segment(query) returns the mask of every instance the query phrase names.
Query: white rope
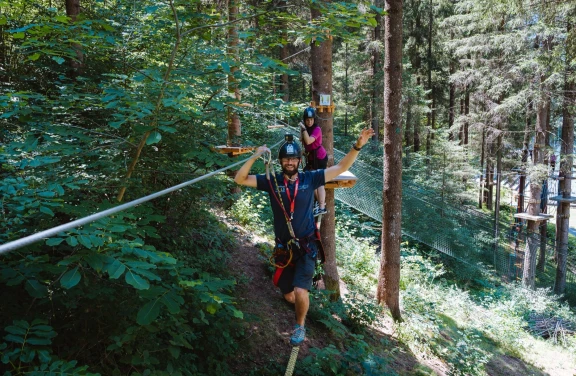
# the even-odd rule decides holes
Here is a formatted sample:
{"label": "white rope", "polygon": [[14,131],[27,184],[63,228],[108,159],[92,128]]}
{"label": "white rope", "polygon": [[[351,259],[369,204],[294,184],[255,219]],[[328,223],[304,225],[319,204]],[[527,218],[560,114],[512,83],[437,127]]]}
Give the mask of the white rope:
{"label": "white rope", "polygon": [[[245,162],[251,157],[245,159],[232,164],[228,166],[199,177],[149,195],[109,209],[88,216],[65,224],[48,229],[26,237],[1,245],[0,246],[0,255],[50,237],[64,231],[72,229],[111,215],[151,200],[171,192],[176,191],[227,170]],[[281,140],[272,147],[279,145],[284,140]]]}

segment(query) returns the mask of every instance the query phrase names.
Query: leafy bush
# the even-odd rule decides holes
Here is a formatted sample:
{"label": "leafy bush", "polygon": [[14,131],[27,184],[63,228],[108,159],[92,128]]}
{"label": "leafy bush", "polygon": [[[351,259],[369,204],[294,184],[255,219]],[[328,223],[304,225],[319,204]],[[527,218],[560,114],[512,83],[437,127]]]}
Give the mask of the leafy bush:
{"label": "leafy bush", "polygon": [[60,374],[83,375],[98,375],[87,372],[88,366],[76,367],[77,361],[64,361],[59,359],[53,352],[51,347],[52,339],[58,334],[43,320],[35,320],[31,323],[21,320],[14,320],[12,325],[5,327],[5,331],[8,333],[4,338],[5,343],[0,342],[0,363],[4,364],[6,371],[3,375],[7,376],[28,375],[55,375]]}

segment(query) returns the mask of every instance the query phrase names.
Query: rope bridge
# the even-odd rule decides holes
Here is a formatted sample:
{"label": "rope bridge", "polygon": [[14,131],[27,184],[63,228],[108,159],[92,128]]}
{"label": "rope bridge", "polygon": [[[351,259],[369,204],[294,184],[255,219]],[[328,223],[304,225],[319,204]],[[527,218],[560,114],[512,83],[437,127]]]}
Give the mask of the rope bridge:
{"label": "rope bridge", "polygon": [[[555,253],[554,241],[541,242],[538,234],[519,235],[513,232],[510,225],[499,223],[500,233],[498,240],[494,239],[494,218],[471,208],[454,205],[448,201],[442,199],[440,193],[432,192],[404,179],[402,190],[402,231],[404,235],[425,244],[434,249],[468,264],[475,264],[479,262],[492,266],[498,274],[509,280],[521,279],[523,255],[528,237],[535,237],[549,258]],[[382,202],[383,172],[361,161],[357,160],[349,170],[359,178],[356,185],[349,189],[335,189],[335,199],[361,212],[371,218],[381,223],[383,206]],[[552,287],[555,279],[555,264],[548,262],[543,269],[537,270],[537,287]],[[576,270],[568,268],[566,282],[566,295],[576,296]],[[345,153],[334,149],[335,162],[342,159]]]}

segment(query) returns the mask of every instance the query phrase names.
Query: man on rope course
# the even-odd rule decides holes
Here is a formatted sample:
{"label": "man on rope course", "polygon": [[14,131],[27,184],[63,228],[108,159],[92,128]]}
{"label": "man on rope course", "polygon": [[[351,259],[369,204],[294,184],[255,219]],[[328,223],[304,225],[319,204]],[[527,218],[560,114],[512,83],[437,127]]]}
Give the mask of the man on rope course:
{"label": "man on rope course", "polygon": [[355,161],[360,150],[374,134],[374,129],[365,128],[346,156],[337,164],[328,168],[302,172],[298,171],[302,155],[301,148],[291,135],[286,135],[286,140],[280,148],[278,156],[282,172],[269,174],[267,166],[267,174],[248,175],[253,164],[263,153],[272,153],[265,145],[258,148],[253,156],[245,162],[236,175],[235,183],[268,192],[274,219],[274,229],[276,240],[276,246],[274,250],[274,264],[277,268],[274,277],[274,284],[279,288],[287,301],[295,304],[296,322],[290,341],[293,346],[299,346],[305,339],[305,329],[304,324],[309,305],[309,291],[312,286],[317,256],[323,262],[323,256],[319,236],[314,223],[313,211],[314,191],[350,168]]}

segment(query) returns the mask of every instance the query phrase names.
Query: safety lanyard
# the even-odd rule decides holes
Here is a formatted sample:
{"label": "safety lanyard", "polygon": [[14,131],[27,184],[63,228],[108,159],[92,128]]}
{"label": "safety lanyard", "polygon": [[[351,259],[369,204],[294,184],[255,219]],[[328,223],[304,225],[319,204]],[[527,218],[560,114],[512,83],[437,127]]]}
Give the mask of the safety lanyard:
{"label": "safety lanyard", "polygon": [[[277,196],[274,190],[271,181],[269,177],[270,175],[267,169],[267,178],[270,188],[271,195],[275,198],[278,204],[283,212],[284,213],[287,224],[288,229],[290,234],[293,239],[297,239],[294,232],[291,222],[291,218],[288,215],[284,207],[282,198],[280,192],[278,188],[278,182],[277,182],[275,173],[273,171],[272,175],[274,178],[275,183],[277,190]],[[286,185],[284,189],[288,189]]]}
{"label": "safety lanyard", "polygon": [[293,220],[293,215],[295,206],[295,202],[298,191],[298,187],[299,183],[298,176],[296,179],[294,193],[294,199],[291,198],[290,189],[289,191],[288,183],[287,179],[284,177],[285,188],[289,203],[290,203],[290,220]]}

